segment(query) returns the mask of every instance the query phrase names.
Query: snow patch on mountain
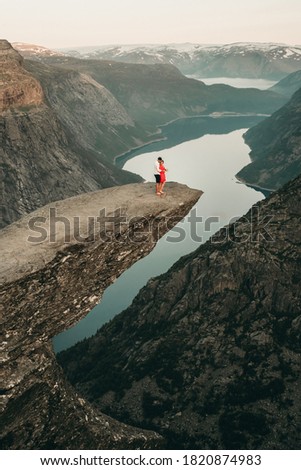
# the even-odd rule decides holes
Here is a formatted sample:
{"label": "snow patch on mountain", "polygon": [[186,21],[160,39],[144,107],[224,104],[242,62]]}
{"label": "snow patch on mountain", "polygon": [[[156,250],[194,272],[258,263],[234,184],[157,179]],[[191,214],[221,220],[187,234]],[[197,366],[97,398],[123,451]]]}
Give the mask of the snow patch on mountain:
{"label": "snow patch on mountain", "polygon": [[197,44],[193,43],[175,44],[137,44],[98,46],[79,48],[75,50],[63,50],[66,54],[87,59],[91,58],[95,59],[112,60],[130,63],[153,64],[169,63],[175,66],[185,75],[195,74],[199,77],[234,77],[274,80],[279,80],[285,76],[301,68],[301,46],[271,43],[252,43],[238,42],[229,44]]}
{"label": "snow patch on mountain", "polygon": [[63,56],[65,55],[61,52],[47,48],[43,46],[18,42],[13,42],[12,45],[19,53],[25,57],[36,56],[49,56],[47,57],[56,56]]}

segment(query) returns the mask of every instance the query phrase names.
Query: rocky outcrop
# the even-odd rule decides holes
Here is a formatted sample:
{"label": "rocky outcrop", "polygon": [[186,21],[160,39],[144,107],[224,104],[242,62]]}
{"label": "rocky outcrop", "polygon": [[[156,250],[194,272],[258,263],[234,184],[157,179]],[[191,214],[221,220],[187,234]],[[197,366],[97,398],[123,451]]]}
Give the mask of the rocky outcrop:
{"label": "rocky outcrop", "polygon": [[194,449],[301,449],[300,429],[301,325],[301,234],[300,230],[301,210],[301,175],[267,199],[260,203],[234,224],[223,229],[195,252],[182,258],[165,274],[149,281],[134,300],[132,305],[106,325],[93,337],[60,354],[59,359],[69,379],[84,396],[101,410],[125,422],[155,430],[166,438],[168,447]]}
{"label": "rocky outcrop", "polygon": [[38,81],[23,68],[23,59],[21,55],[11,47],[11,45],[5,40],[0,40],[0,66],[1,70],[0,83],[0,112],[4,111],[11,108],[32,106],[41,104],[43,100],[43,91]]}
{"label": "rocky outcrop", "polygon": [[189,211],[202,193],[175,183],[169,183],[168,195],[164,198],[157,198],[152,184],[126,185],[86,194],[45,206],[4,229],[0,233],[2,250],[1,279],[1,299],[4,337],[2,357],[1,422],[1,436],[2,448],[19,449],[73,449],[156,448],[162,446],[162,438],[155,433],[132,428],[117,422],[96,410],[68,384],[56,360],[51,344],[51,338],[85,316],[99,300],[105,288],[135,261],[149,253],[158,239]]}
{"label": "rocky outcrop", "polygon": [[250,156],[253,161],[242,169],[236,176],[249,184],[273,190],[278,188],[301,173],[301,87],[293,96],[289,102],[270,117],[248,130],[244,136],[246,142],[251,148]]}

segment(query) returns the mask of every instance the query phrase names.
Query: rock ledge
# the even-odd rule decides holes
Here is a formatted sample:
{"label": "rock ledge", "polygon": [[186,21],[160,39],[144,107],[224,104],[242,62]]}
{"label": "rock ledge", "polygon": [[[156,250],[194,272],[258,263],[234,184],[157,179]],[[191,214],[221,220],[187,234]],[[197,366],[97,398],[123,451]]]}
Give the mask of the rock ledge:
{"label": "rock ledge", "polygon": [[[0,234],[0,241],[3,248],[3,268],[1,272],[2,287],[0,293],[5,306],[2,401],[2,424],[1,429],[2,447],[10,449],[72,449],[157,448],[162,446],[162,438],[155,433],[126,426],[100,413],[78,395],[65,379],[52,350],[51,338],[85,316],[99,300],[105,288],[135,261],[149,253],[159,238],[189,211],[199,198],[202,192],[176,183],[168,183],[167,188],[168,194],[164,199],[154,195],[154,183],[121,186],[82,195],[45,206],[2,230]],[[70,222],[70,230],[65,231],[66,225],[62,222],[55,224],[55,241],[50,243],[49,237],[34,243],[28,241],[28,236],[42,235],[29,229],[28,224],[35,220],[35,227],[46,227],[49,222],[50,209],[56,210],[56,215]],[[97,230],[87,230],[87,217],[96,219],[104,209],[106,216],[112,218],[110,223],[100,216]],[[79,218],[80,240],[76,236],[75,218]],[[121,221],[120,208],[127,217],[127,223]]]}

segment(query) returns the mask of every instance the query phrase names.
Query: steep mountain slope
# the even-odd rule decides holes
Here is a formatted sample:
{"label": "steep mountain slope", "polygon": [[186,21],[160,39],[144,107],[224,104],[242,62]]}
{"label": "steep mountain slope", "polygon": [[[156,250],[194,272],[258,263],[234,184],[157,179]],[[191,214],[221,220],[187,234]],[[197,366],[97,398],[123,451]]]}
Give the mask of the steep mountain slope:
{"label": "steep mountain slope", "polygon": [[[284,95],[288,97],[289,99],[300,87],[301,89],[301,70],[292,73],[287,76],[281,80],[272,87],[271,86],[270,90]],[[301,68],[301,63],[300,66]]]}
{"label": "steep mountain slope", "polygon": [[213,111],[245,113],[270,113],[279,108],[287,99],[275,93],[253,89],[239,89],[224,85],[216,85],[208,86],[197,80],[189,79],[182,75],[174,66],[166,64],[160,65],[127,64],[109,61],[89,60],[84,60],[72,58],[51,58],[48,62],[68,69],[72,69],[91,76],[95,80],[106,87],[123,106],[135,122],[139,122],[143,126],[153,130],[159,125],[175,119],[202,114],[207,114]]}
{"label": "steep mountain slope", "polygon": [[301,47],[283,44],[263,43],[237,43],[222,45],[213,45],[191,44],[146,45],[122,45],[78,48],[74,50],[65,50],[66,54],[89,59],[93,58],[133,63],[153,64],[168,63],[175,65],[185,74],[195,74],[200,77],[235,77],[281,79],[286,75],[301,68]]}
{"label": "steep mountain slope", "polygon": [[241,170],[237,176],[248,183],[267,188],[275,189],[280,187],[288,181],[301,173],[301,87],[286,105],[280,109],[271,116],[254,127],[248,130],[244,136],[246,142],[251,148],[251,154],[252,162]]}
{"label": "steep mountain slope", "polygon": [[151,280],[139,293],[130,307],[106,325],[93,337],[60,354],[59,360],[72,384],[103,411],[126,422],[158,431],[167,439],[167,445],[172,448],[207,449],[301,449],[300,381],[301,373],[301,234],[300,230],[301,208],[301,175],[293,181],[251,210],[235,224],[221,231],[195,252],[179,260],[166,274]]}
{"label": "steep mountain slope", "polygon": [[86,74],[75,71],[33,62],[25,61],[25,68],[40,81],[43,87],[48,104],[57,114],[62,122],[72,134],[75,142],[80,145],[95,150],[101,155],[110,159],[126,151],[130,148],[141,145],[150,139],[149,134],[140,126],[135,124],[124,108],[108,90]]}
{"label": "steep mountain slope", "polygon": [[[110,147],[118,153],[120,149],[128,149],[129,144],[138,142],[134,136],[126,140],[124,134],[134,125],[120,104],[105,90],[88,78],[79,76],[74,77],[73,81],[67,78],[64,85],[66,89],[64,96],[60,95],[59,78],[51,68],[47,68],[49,89],[46,82],[41,82],[23,67],[23,60],[7,41],[0,41],[0,63],[4,78],[0,86],[0,116],[2,192],[2,218],[0,225],[2,227],[16,220],[21,216],[51,201],[117,184],[141,181],[141,178],[116,168],[106,157],[108,142],[114,136],[117,144]],[[79,121],[85,117],[90,106],[92,118],[101,109],[93,127],[87,121],[79,125]],[[79,101],[82,105],[82,113],[74,115],[74,110],[78,111]],[[102,148],[103,141],[103,156],[94,150]],[[119,139],[118,130],[122,134]]]}

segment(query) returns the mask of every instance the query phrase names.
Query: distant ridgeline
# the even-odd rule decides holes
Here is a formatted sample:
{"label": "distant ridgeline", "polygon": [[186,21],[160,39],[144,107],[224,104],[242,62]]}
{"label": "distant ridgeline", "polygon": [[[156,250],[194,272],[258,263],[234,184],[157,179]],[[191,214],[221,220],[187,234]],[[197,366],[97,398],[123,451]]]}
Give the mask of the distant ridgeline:
{"label": "distant ridgeline", "polygon": [[236,43],[221,45],[188,44],[136,45],[122,45],[85,48],[78,48],[74,50],[64,50],[65,54],[88,59],[98,59],[111,60],[130,63],[152,64],[169,63],[174,65],[186,74],[194,74],[200,77],[229,77],[252,78],[262,78],[274,80],[279,80],[290,73],[301,69],[301,46],[292,46],[284,44],[262,43]]}

